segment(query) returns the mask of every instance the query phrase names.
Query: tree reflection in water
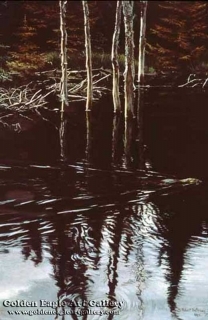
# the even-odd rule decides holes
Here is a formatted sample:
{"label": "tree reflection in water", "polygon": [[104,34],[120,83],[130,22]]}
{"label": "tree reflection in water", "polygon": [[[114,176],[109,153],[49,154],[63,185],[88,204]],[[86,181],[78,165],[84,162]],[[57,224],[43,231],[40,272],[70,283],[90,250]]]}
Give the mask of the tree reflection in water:
{"label": "tree reflection in water", "polygon": [[[206,213],[207,211],[207,202],[202,201],[200,196],[190,191],[189,196],[185,199],[182,197],[175,198],[170,196],[166,199],[162,200],[158,198],[156,201],[162,215],[157,223],[159,232],[165,241],[159,253],[159,260],[161,265],[163,261],[170,266],[166,269],[166,278],[169,283],[168,295],[167,300],[171,311],[177,319],[180,319],[177,309],[177,299],[183,294],[180,285],[185,263],[186,264],[190,262],[187,259],[190,245],[193,238],[202,235],[202,229],[203,221],[207,221]],[[190,196],[192,200],[190,202]]]}
{"label": "tree reflection in water", "polygon": [[[157,192],[150,200],[145,179],[140,178],[140,190],[135,190],[135,185],[138,185],[138,177],[130,176],[128,188],[133,190],[128,197],[119,195],[115,191],[114,185],[121,190],[126,181],[126,173],[105,171],[105,175],[99,170],[82,169],[77,166],[79,175],[75,175],[72,169],[67,167],[60,172],[54,169],[48,174],[42,176],[47,182],[47,189],[42,180],[36,178],[35,182],[38,186],[47,191],[50,206],[55,203],[54,207],[59,211],[47,210],[47,199],[45,203],[45,211],[39,213],[25,210],[20,206],[18,211],[13,208],[1,212],[1,228],[0,243],[2,251],[11,247],[20,247],[26,263],[29,259],[37,266],[41,266],[45,258],[47,250],[50,263],[53,267],[53,278],[57,286],[56,299],[60,301],[68,301],[75,300],[84,301],[95,300],[99,301],[104,300],[125,301],[119,316],[108,315],[106,319],[147,319],[151,310],[154,314],[154,302],[159,305],[160,299],[169,306],[170,311],[178,320],[177,302],[182,294],[180,288],[182,275],[191,237],[195,235],[200,235],[203,215],[207,210],[207,203],[189,193],[187,197],[189,201],[184,201],[186,195],[157,196]],[[158,280],[158,298],[153,293]],[[61,201],[50,203],[50,199],[60,199],[62,195]],[[92,319],[86,314],[82,319]],[[50,179],[59,183],[49,184]],[[37,201],[43,209],[43,201]],[[77,315],[70,315],[72,319],[77,319]],[[69,203],[66,196],[71,194]],[[56,318],[64,319],[64,315]],[[161,288],[160,282],[165,286]],[[106,306],[102,309],[109,310]],[[67,315],[65,319],[71,319]],[[84,180],[82,174],[86,175]],[[63,211],[65,207],[69,208]]]}
{"label": "tree reflection in water", "polygon": [[[113,211],[106,209],[103,211],[85,215],[81,214],[71,214],[49,215],[44,216],[37,220],[31,220],[30,223],[23,223],[22,218],[19,216],[19,232],[13,240],[17,242],[24,234],[24,238],[21,241],[23,249],[22,254],[36,264],[41,263],[42,251],[42,245],[47,245],[51,257],[50,262],[53,267],[53,276],[59,289],[57,293],[57,299],[60,301],[68,301],[73,300],[88,301],[92,299],[100,301],[104,300],[125,301],[125,306],[123,312],[129,312],[132,308],[132,303],[136,306],[137,312],[141,319],[142,305],[142,294],[144,279],[144,273],[142,243],[146,228],[144,220],[145,210],[147,215],[155,210],[150,204],[133,205],[135,206],[128,205],[126,208],[122,206],[119,210]],[[8,226],[5,231],[6,233],[10,232],[12,237],[11,229]],[[129,296],[129,294],[133,297],[134,303]],[[107,319],[113,319],[112,315]]]}

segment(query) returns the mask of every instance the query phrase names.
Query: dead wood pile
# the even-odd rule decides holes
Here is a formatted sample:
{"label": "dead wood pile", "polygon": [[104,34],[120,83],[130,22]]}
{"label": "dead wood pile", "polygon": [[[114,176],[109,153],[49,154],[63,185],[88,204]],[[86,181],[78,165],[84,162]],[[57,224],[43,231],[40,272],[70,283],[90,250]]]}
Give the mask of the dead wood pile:
{"label": "dead wood pile", "polygon": [[[25,120],[34,122],[34,118],[40,117],[43,121],[50,121],[43,116],[43,110],[54,111],[59,110],[60,92],[60,84],[61,72],[55,69],[50,71],[38,72],[35,73],[35,80],[25,85],[13,88],[13,87],[8,88],[0,87],[0,122],[1,126],[7,127],[21,133],[22,129],[19,121],[13,123],[12,119],[18,114],[18,117],[24,118]],[[77,71],[68,70],[68,98],[69,102],[85,101],[86,99],[87,86],[86,71],[84,70],[75,70]],[[93,100],[96,101],[104,94],[110,90],[109,88],[111,84],[110,80],[111,72],[103,69],[93,69]],[[48,107],[49,101],[53,101],[53,107],[49,106]]]}

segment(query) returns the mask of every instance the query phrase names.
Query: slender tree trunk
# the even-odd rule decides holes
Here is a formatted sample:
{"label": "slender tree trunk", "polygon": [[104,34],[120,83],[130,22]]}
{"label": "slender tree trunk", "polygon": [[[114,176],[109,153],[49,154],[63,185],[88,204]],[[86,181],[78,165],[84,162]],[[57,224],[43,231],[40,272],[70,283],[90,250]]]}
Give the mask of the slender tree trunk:
{"label": "slender tree trunk", "polygon": [[68,105],[68,100],[67,81],[67,40],[66,21],[66,9],[67,1],[59,1],[60,11],[60,21],[61,41],[61,69],[62,73],[61,82],[61,103],[62,101],[61,107],[61,111],[63,115],[65,105]]}
{"label": "slender tree trunk", "polygon": [[90,111],[92,106],[93,94],[92,74],[92,61],[91,44],[90,25],[89,18],[89,14],[88,1],[82,1],[84,16],[84,20],[85,40],[86,59],[87,79],[87,94],[86,111]]}
{"label": "slender tree trunk", "polygon": [[65,131],[66,125],[66,121],[64,112],[65,110],[65,106],[68,106],[68,100],[67,79],[67,41],[66,20],[66,11],[67,1],[59,1],[60,11],[60,21],[61,43],[61,70],[62,74],[61,79],[61,90],[60,94],[61,98],[61,119],[59,132],[60,140],[60,155],[62,160],[66,160],[65,152],[66,142],[65,140],[66,136]]}
{"label": "slender tree trunk", "polygon": [[140,1],[141,5],[140,27],[139,49],[138,66],[138,82],[139,86],[143,85],[144,83],[144,77],[145,59],[145,54],[146,36],[146,21],[147,5],[147,1]]}
{"label": "slender tree trunk", "polygon": [[134,61],[134,41],[133,20],[133,1],[122,1],[123,7],[124,20],[125,30],[125,63],[124,82],[125,104],[125,117],[132,116],[134,116],[134,78],[135,74]]}
{"label": "slender tree trunk", "polygon": [[112,48],[111,57],[113,73],[113,87],[112,91],[114,108],[114,112],[120,112],[121,110],[121,103],[119,93],[119,80],[120,74],[119,70],[118,53],[119,38],[120,34],[121,18],[122,1],[117,1],[116,14],[115,25],[112,43]]}

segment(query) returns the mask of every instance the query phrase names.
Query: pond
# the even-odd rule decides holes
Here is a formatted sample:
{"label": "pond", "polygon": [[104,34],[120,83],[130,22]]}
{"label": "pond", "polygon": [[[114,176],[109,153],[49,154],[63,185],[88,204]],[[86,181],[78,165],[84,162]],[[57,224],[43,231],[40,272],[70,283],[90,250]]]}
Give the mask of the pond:
{"label": "pond", "polygon": [[[206,271],[208,260],[208,251],[207,148],[208,144],[207,123],[206,94],[181,91],[150,90],[145,101],[145,125],[144,129],[145,157],[148,169],[142,170],[138,168],[134,150],[131,163],[126,160],[122,135],[114,142],[115,133],[125,128],[122,119],[119,129],[115,129],[111,107],[111,99],[107,97],[96,106],[97,110],[91,122],[91,129],[86,129],[84,109],[70,115],[66,129],[66,161],[59,161],[60,150],[58,133],[50,136],[42,132],[34,136],[22,136],[2,146],[0,166],[0,255],[1,259],[0,270],[0,320],[23,319],[56,319],[60,320],[79,319],[93,320],[98,319],[139,319],[143,320],[158,319],[204,320],[208,318],[208,281]],[[181,184],[180,180],[191,177],[202,180],[200,184]]]}

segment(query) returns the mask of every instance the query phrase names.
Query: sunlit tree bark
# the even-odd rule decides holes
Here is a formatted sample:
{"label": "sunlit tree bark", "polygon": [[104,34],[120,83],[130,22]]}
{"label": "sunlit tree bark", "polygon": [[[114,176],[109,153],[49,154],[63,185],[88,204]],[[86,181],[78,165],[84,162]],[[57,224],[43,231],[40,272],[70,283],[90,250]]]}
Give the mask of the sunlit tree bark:
{"label": "sunlit tree bark", "polygon": [[112,43],[112,48],[111,57],[113,73],[113,87],[112,91],[114,108],[114,112],[121,111],[121,103],[119,93],[119,78],[120,74],[119,69],[118,54],[119,38],[120,34],[121,16],[122,3],[121,1],[117,1],[115,24],[115,25]]}
{"label": "sunlit tree bark", "polygon": [[60,21],[61,41],[61,69],[62,73],[61,82],[61,102],[62,102],[61,107],[61,111],[63,114],[65,105],[68,105],[68,101],[67,82],[67,40],[66,21],[66,9],[67,1],[59,1],[60,11]]}
{"label": "sunlit tree bark", "polygon": [[145,58],[145,54],[146,36],[146,21],[147,5],[147,1],[140,1],[141,7],[140,26],[139,48],[138,67],[138,82],[139,86],[143,85],[144,79]]}
{"label": "sunlit tree bark", "polygon": [[125,32],[125,62],[124,83],[125,105],[125,117],[132,116],[134,116],[134,77],[135,73],[134,64],[134,42],[133,21],[133,1],[122,1],[124,18]]}
{"label": "sunlit tree bark", "polygon": [[90,27],[89,14],[88,1],[82,1],[84,16],[84,20],[85,40],[86,59],[87,79],[87,94],[86,111],[90,111],[92,106],[93,94],[92,74],[92,61],[91,42]]}
{"label": "sunlit tree bark", "polygon": [[66,20],[66,11],[67,1],[59,1],[60,13],[60,20],[61,42],[61,73],[62,71],[61,80],[61,91],[60,95],[61,97],[61,119],[59,132],[60,140],[60,155],[62,160],[65,160],[65,143],[66,145],[65,138],[65,131],[66,123],[64,114],[65,108],[68,104],[68,100],[67,79],[67,41]]}

